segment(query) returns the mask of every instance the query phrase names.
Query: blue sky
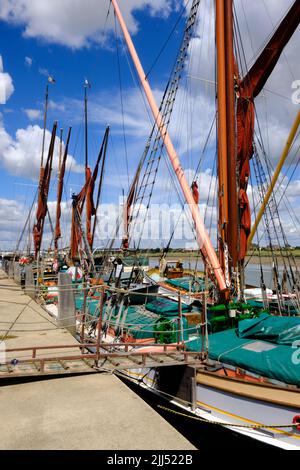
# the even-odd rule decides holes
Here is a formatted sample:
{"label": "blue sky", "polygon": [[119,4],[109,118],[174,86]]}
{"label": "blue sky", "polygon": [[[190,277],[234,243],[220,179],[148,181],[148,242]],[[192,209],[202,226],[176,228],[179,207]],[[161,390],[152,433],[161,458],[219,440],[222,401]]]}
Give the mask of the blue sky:
{"label": "blue sky", "polygon": [[[67,177],[65,199],[69,199],[71,190],[78,191],[83,181],[82,164],[84,160],[83,109],[83,84],[85,76],[92,85],[89,95],[89,156],[93,164],[107,123],[111,125],[111,137],[107,162],[103,202],[117,202],[123,190],[128,191],[128,180],[133,174],[151,128],[151,124],[139,88],[134,83],[121,40],[119,49],[129,176],[126,169],[117,57],[112,10],[106,23],[108,0],[63,0],[1,0],[0,5],[0,53],[3,63],[3,75],[8,74],[12,83],[7,83],[9,98],[5,104],[1,104],[0,153],[1,176],[0,195],[0,214],[5,222],[7,216],[10,223],[0,227],[0,241],[6,246],[14,240],[24,220],[25,207],[29,205],[34,194],[40,151],[44,91],[48,72],[56,78],[56,84],[50,86],[50,102],[47,127],[50,131],[54,119],[58,120],[58,126],[64,128],[64,137],[70,124],[73,128],[69,153],[73,171]],[[184,165],[191,179],[214,115],[214,34],[213,0],[202,0],[196,34],[191,44],[188,61],[170,131]],[[257,102],[257,107],[263,129],[267,150],[273,163],[277,160],[296,112],[296,107],[291,100],[291,82],[300,78],[298,54],[299,34],[298,30],[267,84],[267,89]],[[184,5],[189,5],[188,0],[119,0],[120,4],[145,70],[148,71],[177,20]],[[278,0],[275,7],[271,0],[247,2],[236,0],[236,8],[244,41],[245,53],[249,64],[273,28],[290,5],[291,0]],[[149,79],[158,102],[165,87],[180,43],[185,16],[183,15],[163,54],[151,72]],[[201,167],[202,175],[200,197],[204,210],[210,179],[215,142],[212,141]],[[154,202],[176,201],[166,168],[162,166]],[[299,215],[300,181],[298,170],[293,177],[293,187],[290,193],[291,203]],[[283,207],[282,211],[292,240],[296,243],[299,238]],[[55,201],[55,184],[50,193],[50,201]],[[274,96],[273,90],[286,98]],[[262,13],[257,16],[258,7]]]}
{"label": "blue sky", "polygon": [[[83,84],[86,76],[92,85],[89,95],[89,104],[93,104],[94,97],[108,92],[120,96],[120,80],[119,82],[114,31],[108,36],[106,47],[94,46],[73,50],[63,45],[49,44],[39,38],[23,38],[24,27],[1,22],[0,37],[2,46],[1,53],[4,64],[4,71],[11,75],[15,90],[6,104],[1,107],[6,131],[12,136],[21,128],[25,128],[31,124],[37,124],[42,127],[42,118],[29,120],[25,112],[26,109],[43,110],[43,103],[45,87],[47,81],[46,70],[55,77],[56,84],[49,86],[49,99],[55,103],[64,103],[70,100],[77,100],[77,116],[70,116],[72,111],[49,108],[47,127],[50,131],[55,118],[66,133],[68,125],[73,125],[70,153],[76,149],[76,161],[83,164]],[[177,10],[166,19],[159,16],[149,18],[149,10],[134,13],[140,28],[135,38],[136,47],[141,53],[145,70],[149,70],[161,47],[163,39],[167,37],[178,16]],[[154,88],[162,88],[166,83],[178,44],[178,38],[175,34],[157,66],[151,72],[151,81]],[[94,161],[105,126],[104,118],[98,115],[99,122],[89,122],[90,144],[90,161]],[[120,60],[122,85],[124,93],[134,85],[122,52],[122,46],[120,42]],[[13,183],[15,179],[4,167],[5,176],[0,191],[0,197],[13,197]],[[113,140],[119,145],[119,136],[114,137],[114,128],[112,127]],[[32,59],[32,64],[28,65],[25,60],[26,57]],[[111,161],[108,157],[108,172]],[[82,101],[82,109],[80,114],[80,101]],[[143,107],[142,98],[139,106]],[[24,180],[19,177],[20,183]]]}

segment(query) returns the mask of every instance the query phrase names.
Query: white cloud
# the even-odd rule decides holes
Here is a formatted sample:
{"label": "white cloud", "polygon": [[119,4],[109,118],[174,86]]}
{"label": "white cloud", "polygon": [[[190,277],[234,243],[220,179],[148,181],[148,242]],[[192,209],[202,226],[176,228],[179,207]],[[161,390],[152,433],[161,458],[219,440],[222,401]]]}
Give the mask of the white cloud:
{"label": "white cloud", "polygon": [[[10,23],[24,26],[24,37],[40,38],[49,43],[55,43],[64,45],[75,49],[95,43],[105,43],[107,32],[113,28],[114,18],[112,10],[107,22],[106,18],[109,4],[109,0],[87,0],[83,2],[79,0],[54,0],[41,2],[40,0],[2,0],[0,4],[0,18]],[[131,32],[136,33],[139,25],[133,15],[133,11],[147,8],[152,16],[160,15],[167,18],[172,8],[176,6],[176,2],[172,0],[126,0],[120,1],[120,7]]]}
{"label": "white cloud", "polygon": [[[30,125],[25,129],[18,129],[14,140],[4,131],[3,122],[0,126],[0,160],[7,171],[11,174],[18,176],[26,177],[37,181],[40,166],[43,129],[36,125]],[[67,166],[74,172],[83,172],[82,167],[76,163],[73,157],[69,154],[67,162]],[[59,139],[57,136],[54,153],[53,164],[53,170],[56,171],[58,167],[59,153]],[[46,129],[45,140],[44,162],[47,157],[47,153],[50,143],[51,133]]]}
{"label": "white cloud", "polygon": [[24,112],[30,120],[34,121],[35,120],[40,120],[42,117],[42,111],[37,109],[24,109]]}
{"label": "white cloud", "polygon": [[[115,134],[123,134],[123,117],[121,109],[120,94],[119,90],[111,89],[90,96],[88,107],[88,117],[89,123],[110,125]],[[132,136],[143,139],[150,134],[152,118],[149,121],[149,116],[146,109],[139,89],[129,88],[123,91],[123,99],[126,104],[124,111],[124,119],[126,134]],[[70,123],[77,124],[82,122],[83,106],[82,100],[67,98],[63,102],[50,104],[51,107],[60,111],[65,111],[64,117]],[[155,90],[155,94],[161,96],[161,90]]]}
{"label": "white cloud", "polygon": [[38,72],[42,75],[47,77],[48,78],[50,74],[49,73],[47,69],[42,67],[39,67]]}
{"label": "white cloud", "polygon": [[33,59],[31,57],[27,56],[26,56],[24,60],[26,66],[30,68],[33,62]]}
{"label": "white cloud", "polygon": [[60,103],[57,103],[50,99],[48,105],[49,109],[50,109],[62,112],[66,111],[65,110],[65,105]]}
{"label": "white cloud", "polygon": [[[291,181],[286,191],[287,196],[290,198],[300,198],[300,179],[296,179],[298,180]],[[283,184],[281,188],[283,191],[285,188],[285,186]]]}
{"label": "white cloud", "polygon": [[2,56],[0,54],[0,104],[6,104],[7,101],[10,97],[14,91],[14,87],[12,78],[9,74],[4,72]]}

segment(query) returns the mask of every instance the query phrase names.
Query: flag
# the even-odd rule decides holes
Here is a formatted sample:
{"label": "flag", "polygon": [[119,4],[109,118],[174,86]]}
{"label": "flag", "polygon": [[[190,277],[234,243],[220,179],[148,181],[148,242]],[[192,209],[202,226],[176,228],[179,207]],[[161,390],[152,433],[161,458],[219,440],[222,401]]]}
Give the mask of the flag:
{"label": "flag", "polygon": [[56,83],[56,81],[53,77],[49,75],[48,78],[48,82],[51,83]]}

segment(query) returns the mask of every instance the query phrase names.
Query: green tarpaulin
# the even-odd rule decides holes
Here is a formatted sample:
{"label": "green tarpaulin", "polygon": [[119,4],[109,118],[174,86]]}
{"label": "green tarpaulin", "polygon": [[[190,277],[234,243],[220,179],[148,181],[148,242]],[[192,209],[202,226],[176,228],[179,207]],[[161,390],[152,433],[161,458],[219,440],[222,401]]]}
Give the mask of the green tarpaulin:
{"label": "green tarpaulin", "polygon": [[[146,309],[150,311],[161,315],[168,316],[173,316],[178,315],[178,302],[163,298],[159,298],[150,302],[145,305]],[[182,303],[182,312],[191,311],[192,307]]]}
{"label": "green tarpaulin", "polygon": [[[239,367],[255,374],[289,384],[300,386],[300,342],[290,344],[290,331],[295,325],[295,317],[272,317],[263,315],[258,319],[241,321],[236,330],[229,330],[209,335],[209,358],[224,363]],[[272,341],[262,340],[263,336],[259,336],[259,328],[263,328],[269,324],[269,329],[268,334],[270,334],[272,324],[273,332],[280,330],[282,335],[280,341],[288,341],[284,343],[277,344]],[[187,343],[187,350],[201,351],[201,338]],[[251,328],[253,328],[252,333],[249,333]],[[299,325],[300,319],[296,319]],[[240,334],[244,335],[243,337],[237,336]],[[284,334],[288,335],[284,340]]]}
{"label": "green tarpaulin", "polygon": [[277,317],[266,314],[262,314],[259,318],[251,319],[239,323],[237,330],[237,336],[240,338],[248,338],[259,339],[282,345],[292,345],[296,341],[300,341],[300,317]]}

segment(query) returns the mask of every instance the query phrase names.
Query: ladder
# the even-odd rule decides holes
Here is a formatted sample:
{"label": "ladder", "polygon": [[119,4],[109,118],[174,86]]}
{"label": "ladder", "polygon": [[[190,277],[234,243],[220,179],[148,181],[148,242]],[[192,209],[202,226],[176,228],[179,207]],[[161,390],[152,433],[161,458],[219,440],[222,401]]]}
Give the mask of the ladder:
{"label": "ladder", "polygon": [[[107,371],[114,372],[115,370],[140,369],[169,366],[189,365],[198,366],[202,365],[205,358],[201,352],[195,352],[185,351],[183,345],[162,344],[156,343],[151,344],[147,343],[142,343],[137,347],[136,343],[114,343],[97,345],[94,341],[89,343],[79,343],[76,345],[55,345],[49,346],[8,349],[6,351],[12,358],[12,353],[14,358],[0,364],[0,378],[7,379],[36,376],[49,376],[93,373]],[[81,348],[81,354],[68,354],[67,349]],[[55,350],[54,355],[36,355],[46,351]],[[24,358],[24,352],[30,353],[28,357]],[[20,353],[22,353],[21,358],[17,359]],[[62,355],[62,351],[67,352]]]}

